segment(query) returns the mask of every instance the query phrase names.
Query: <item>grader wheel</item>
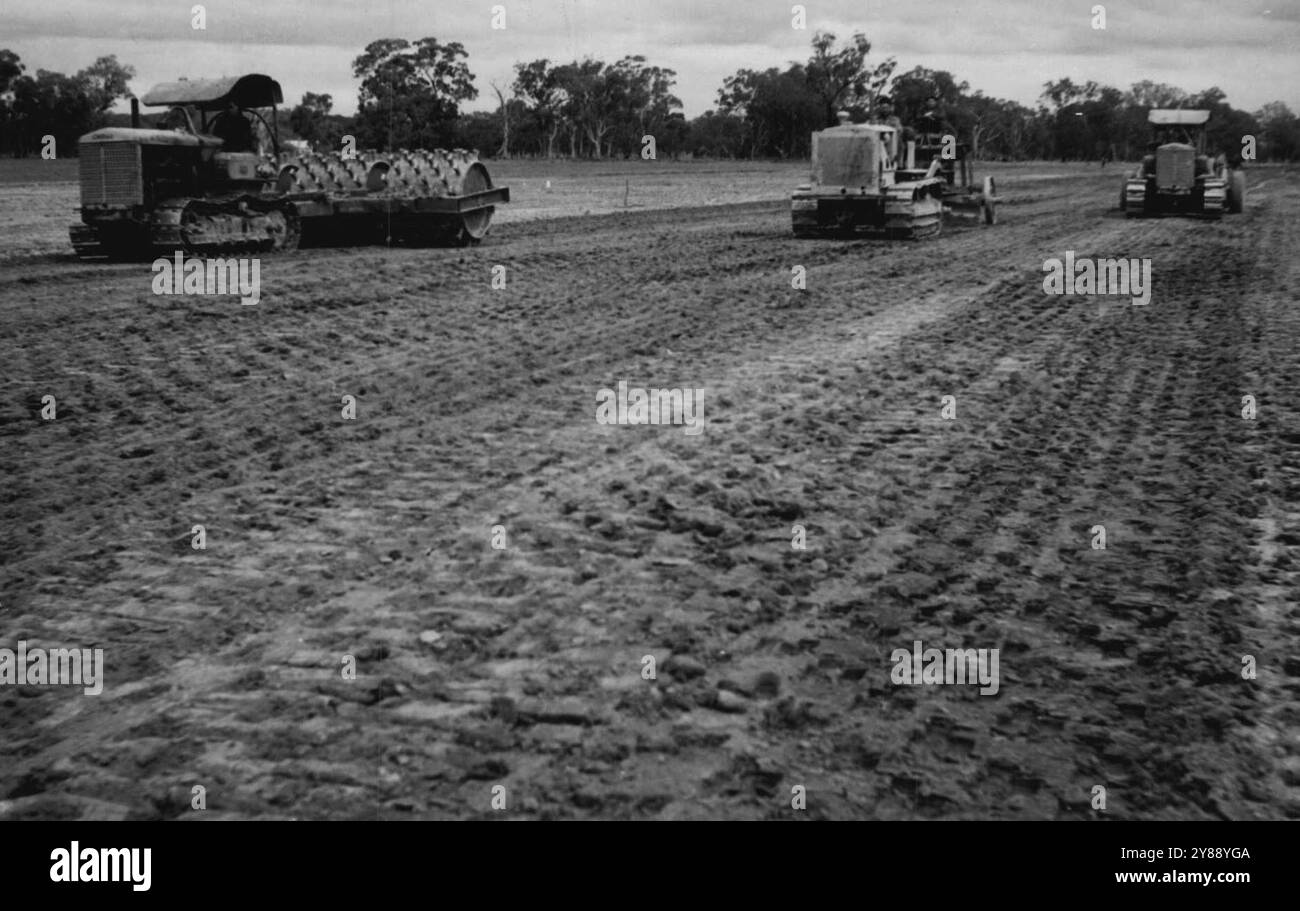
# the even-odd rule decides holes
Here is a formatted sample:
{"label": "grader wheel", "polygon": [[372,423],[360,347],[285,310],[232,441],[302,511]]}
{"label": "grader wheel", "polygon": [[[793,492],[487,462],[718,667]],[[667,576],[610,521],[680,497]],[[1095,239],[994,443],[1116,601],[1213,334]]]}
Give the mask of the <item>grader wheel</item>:
{"label": "grader wheel", "polygon": [[1233,170],[1231,174],[1229,181],[1227,207],[1229,212],[1233,214],[1241,214],[1244,210],[1246,191],[1245,173],[1240,170]]}

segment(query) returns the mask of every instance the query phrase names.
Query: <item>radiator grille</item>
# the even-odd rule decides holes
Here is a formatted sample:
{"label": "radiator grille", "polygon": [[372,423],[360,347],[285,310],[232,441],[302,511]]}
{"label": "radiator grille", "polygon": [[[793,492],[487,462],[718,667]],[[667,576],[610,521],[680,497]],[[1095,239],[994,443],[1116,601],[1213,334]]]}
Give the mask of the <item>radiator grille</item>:
{"label": "radiator grille", "polygon": [[143,203],[139,144],[131,142],[86,143],[80,147],[80,176],[82,205],[133,205]]}
{"label": "radiator grille", "polygon": [[813,134],[813,154],[814,176],[816,183],[824,186],[877,187],[879,166],[874,135],[864,135],[860,133],[839,133],[827,131]]}
{"label": "radiator grille", "polygon": [[1162,188],[1177,187],[1185,189],[1194,186],[1194,150],[1188,147],[1176,146],[1168,146],[1157,149],[1156,169],[1158,186]]}

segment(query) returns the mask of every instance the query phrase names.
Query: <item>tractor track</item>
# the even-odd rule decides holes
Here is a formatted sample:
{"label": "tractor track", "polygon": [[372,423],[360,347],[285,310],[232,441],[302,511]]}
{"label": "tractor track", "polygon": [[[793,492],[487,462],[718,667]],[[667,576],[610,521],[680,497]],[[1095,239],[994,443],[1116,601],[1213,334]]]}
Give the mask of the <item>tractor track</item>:
{"label": "tractor track", "polygon": [[[147,264],[91,266],[33,255],[0,273],[2,376],[11,395],[0,416],[8,490],[0,509],[5,638],[105,647],[109,684],[98,698],[30,687],[3,692],[0,816],[185,816],[192,783],[207,786],[210,813],[235,817],[488,817],[491,785],[506,784],[514,816],[787,817],[792,784],[808,787],[808,815],[830,818],[1276,818],[1297,816],[1296,551],[1300,546],[1300,372],[1294,304],[1297,180],[1286,173],[1224,221],[1126,220],[1112,209],[1116,172],[999,185],[1010,203],[995,228],[961,227],[924,242],[794,240],[779,202],[503,224],[481,248],[308,250],[263,260],[261,303],[152,296]],[[1045,296],[1041,263],[1064,255],[1152,257],[1153,302]],[[1001,648],[1001,691],[891,685],[890,652],[918,638],[929,646]],[[705,432],[595,424],[595,391],[618,384],[705,388]],[[39,421],[40,397],[57,395],[59,420]],[[338,679],[342,654],[358,657],[360,679]],[[670,655],[691,655],[703,673],[674,672]],[[357,396],[358,421],[340,420],[342,395]],[[640,679],[643,655],[658,657],[659,681]],[[1258,397],[1258,420],[1239,417],[1244,393]],[[207,551],[188,547],[194,523],[207,527]],[[807,527],[808,550],[790,549],[793,524]],[[939,418],[941,396],[956,396],[957,420]],[[504,552],[487,545],[496,523],[510,536]],[[793,265],[807,268],[807,291],[790,287]],[[1107,526],[1107,550],[1089,546],[1095,524]],[[1245,654],[1258,660],[1257,681],[1238,674]],[[491,289],[491,266],[507,267],[507,288]],[[1090,808],[1094,785],[1107,788],[1107,810]]]}

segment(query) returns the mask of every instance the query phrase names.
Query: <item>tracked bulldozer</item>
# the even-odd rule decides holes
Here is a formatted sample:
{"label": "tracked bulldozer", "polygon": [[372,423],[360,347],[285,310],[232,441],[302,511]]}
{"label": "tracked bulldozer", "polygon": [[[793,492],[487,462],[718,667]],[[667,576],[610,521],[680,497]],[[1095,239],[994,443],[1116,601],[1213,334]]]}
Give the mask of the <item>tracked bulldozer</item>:
{"label": "tracked bulldozer", "polygon": [[792,195],[792,225],[796,237],[852,236],[860,232],[879,233],[898,238],[921,238],[939,234],[946,214],[975,214],[987,224],[996,223],[997,192],[991,176],[976,190],[973,166],[967,147],[946,136],[924,134],[906,143],[904,157],[900,159],[900,127],[890,124],[852,124],[846,111],[839,114],[839,125],[812,134],[812,177],[809,183],[796,187]]}
{"label": "tracked bulldozer", "polygon": [[72,245],[80,258],[148,259],[180,250],[196,256],[293,250],[304,237],[320,237],[348,243],[475,244],[487,234],[495,205],[509,201],[509,188],[495,187],[476,153],[464,150],[399,150],[395,152],[317,153],[281,144],[275,113],[284,96],[278,83],[266,75],[250,74],[233,79],[184,80],[155,87],[141,99],[145,105],[170,107],[162,128],[142,129],[137,99],[132,99],[132,127],[99,129],[80,138],[81,222],[70,227]]}
{"label": "tracked bulldozer", "polygon": [[1207,110],[1177,109],[1152,109],[1147,117],[1156,134],[1151,149],[1136,170],[1126,178],[1120,194],[1119,207],[1130,217],[1178,213],[1220,218],[1225,212],[1240,213],[1244,208],[1246,187],[1244,172],[1229,167],[1224,155],[1212,157],[1206,153],[1206,126],[1211,112]]}

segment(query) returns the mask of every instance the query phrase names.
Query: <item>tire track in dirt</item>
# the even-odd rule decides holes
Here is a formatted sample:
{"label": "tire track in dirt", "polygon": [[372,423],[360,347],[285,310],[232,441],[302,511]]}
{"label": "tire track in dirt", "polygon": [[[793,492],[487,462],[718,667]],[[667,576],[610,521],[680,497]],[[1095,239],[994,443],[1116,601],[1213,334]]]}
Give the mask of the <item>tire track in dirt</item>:
{"label": "tire track in dirt", "polygon": [[[431,260],[423,251],[314,252],[275,263],[284,297],[249,320],[238,308],[184,306],[154,329],[165,352],[177,403],[205,388],[209,401],[174,422],[155,414],[148,435],[176,451],[168,499],[118,533],[138,546],[61,587],[16,580],[25,620],[73,641],[88,627],[115,644],[136,682],[93,713],[73,702],[21,746],[23,783],[8,794],[29,812],[69,793],[64,811],[171,815],[184,810],[192,777],[215,781],[221,810],[238,815],[485,815],[488,783],[508,781],[524,815],[768,815],[789,804],[778,784],[808,781],[814,815],[1050,815],[1083,812],[1058,795],[1098,771],[1150,789],[1146,800],[1123,805],[1134,816],[1168,812],[1197,773],[1181,754],[1122,761],[1137,722],[1126,717],[1109,741],[1061,706],[1112,667],[1074,656],[1105,636],[1046,590],[1061,577],[1075,595],[1101,586],[1096,562],[1047,560],[1034,543],[1080,533],[1062,514],[1106,508],[1133,513],[1144,484],[1108,498],[1105,478],[1060,474],[1061,461],[1108,443],[1096,435],[1145,384],[1114,355],[1142,335],[1137,324],[1090,303],[1042,301],[1039,264],[1066,249],[1125,252],[1187,236],[1212,246],[1217,235],[1189,222],[1083,221],[1062,206],[1080,182],[1055,181],[991,231],[956,231],[930,244],[807,244],[787,238],[779,205],[693,212],[689,238],[676,232],[680,213],[536,223],[482,249]],[[1007,656],[1039,653],[1024,681],[1052,695],[1010,701],[903,692],[887,686],[888,650],[916,629],[943,639],[955,629],[1017,641]],[[594,390],[623,378],[648,385],[704,385],[714,403],[703,439],[663,430],[592,427]],[[218,516],[222,556],[164,551],[181,514]],[[87,315],[76,359],[48,346],[25,365],[84,363],[113,337]],[[665,672],[658,687],[639,680],[639,657],[695,654],[705,673]],[[365,390],[366,423],[337,431],[337,393],[347,381]],[[71,594],[141,620],[86,622],[60,617]],[[1083,758],[1065,778],[1036,756],[1061,739]],[[330,683],[342,651],[360,656],[364,679],[350,690]],[[946,388],[955,389],[967,430],[929,418]],[[1161,473],[1116,432],[1104,453],[1141,463],[1146,486]],[[1103,710],[1128,709],[1151,673],[1119,693],[1086,693]],[[46,577],[61,551],[38,547],[20,568]],[[233,341],[195,347],[188,339],[196,318]],[[1046,401],[1071,440],[1067,448],[1035,421]],[[498,260],[510,268],[509,292],[485,291],[487,269]],[[808,520],[813,550],[791,554],[789,524]],[[486,529],[500,519],[511,530],[511,550],[489,551]],[[940,589],[917,590],[908,569],[944,569]],[[108,742],[123,747],[110,771],[90,759]],[[789,289],[789,265],[808,266],[809,292]],[[97,455],[116,430],[106,417],[88,446]],[[100,490],[104,512],[139,492]],[[1015,488],[1056,471],[1065,487]],[[1212,797],[1242,810],[1236,782]],[[762,672],[777,674],[779,695],[752,684]],[[1035,454],[1029,465],[1005,463],[1015,446]],[[1177,381],[1167,367],[1159,385],[1167,401]],[[1158,364],[1171,352],[1148,339],[1146,350]],[[1033,592],[1013,582],[1038,571]],[[720,712],[720,692],[742,694]]]}

